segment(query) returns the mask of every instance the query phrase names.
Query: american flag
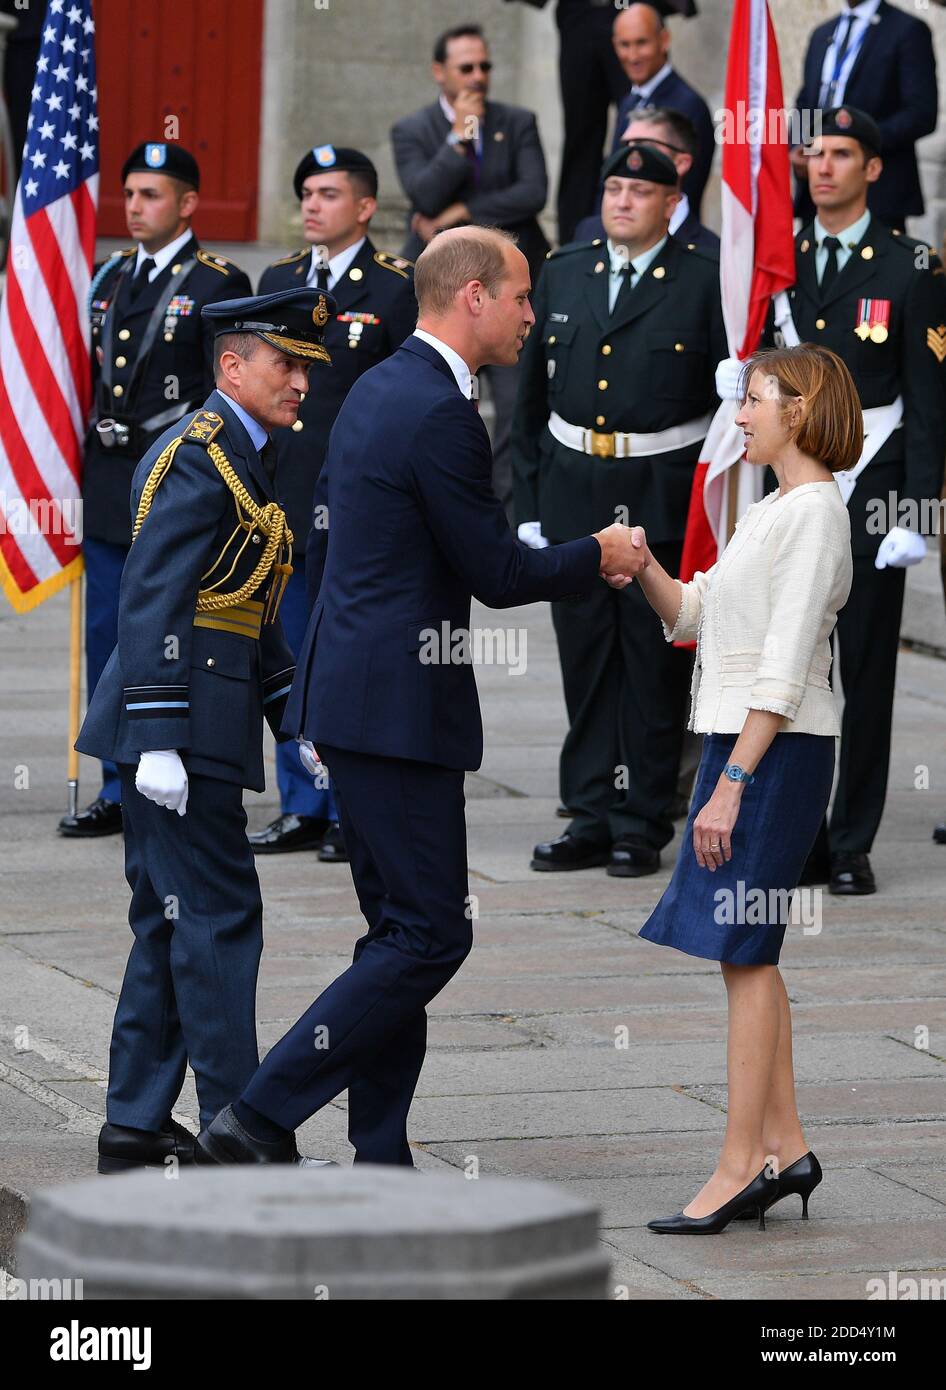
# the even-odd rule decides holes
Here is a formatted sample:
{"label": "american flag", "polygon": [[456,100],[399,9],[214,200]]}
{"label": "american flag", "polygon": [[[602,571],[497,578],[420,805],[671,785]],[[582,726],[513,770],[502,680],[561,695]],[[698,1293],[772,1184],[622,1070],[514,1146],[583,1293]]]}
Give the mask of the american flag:
{"label": "american flag", "polygon": [[90,0],[49,0],[41,41],[21,173],[14,204],[5,291],[0,302],[0,583],[16,611],[27,611],[75,577],[81,569],[80,477],[82,444],[90,408],[91,382],[87,300],[94,252],[99,162],[93,19]]}

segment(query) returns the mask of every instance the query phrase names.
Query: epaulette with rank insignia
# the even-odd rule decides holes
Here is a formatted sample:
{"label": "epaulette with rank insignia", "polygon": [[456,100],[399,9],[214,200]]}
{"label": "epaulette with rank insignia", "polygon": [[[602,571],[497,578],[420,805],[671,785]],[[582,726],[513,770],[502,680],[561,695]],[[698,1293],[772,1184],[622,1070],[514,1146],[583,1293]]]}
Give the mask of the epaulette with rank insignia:
{"label": "epaulette with rank insignia", "polygon": [[701,246],[696,243],[686,243],[677,241],[677,245],[689,253],[708,261],[717,266],[719,265],[720,257],[718,249],[707,246]]}
{"label": "epaulette with rank insignia", "polygon": [[602,238],[596,238],[593,240],[567,243],[546,253],[546,259],[556,259],[561,256],[573,253],[577,251],[586,250],[604,244]]}
{"label": "epaulette with rank insignia", "polygon": [[383,251],[376,251],[373,258],[375,262],[387,269],[400,275],[407,280],[411,278],[408,271],[413,269],[413,261],[406,258],[393,256]]}
{"label": "epaulette with rank insignia", "polygon": [[301,250],[290,254],[285,257],[280,259],[273,263],[274,266],[278,266],[292,264],[304,258],[308,258],[311,252],[311,247],[307,246]]}
{"label": "epaulette with rank insignia", "polygon": [[224,426],[224,422],[221,416],[215,412],[205,409],[200,409],[195,415],[182,436],[183,441],[195,442],[205,445],[209,445]]}
{"label": "epaulette with rank insignia", "polygon": [[201,263],[215,270],[224,275],[228,275],[233,267],[233,263],[221,256],[213,255],[201,248],[196,251],[196,259]]}

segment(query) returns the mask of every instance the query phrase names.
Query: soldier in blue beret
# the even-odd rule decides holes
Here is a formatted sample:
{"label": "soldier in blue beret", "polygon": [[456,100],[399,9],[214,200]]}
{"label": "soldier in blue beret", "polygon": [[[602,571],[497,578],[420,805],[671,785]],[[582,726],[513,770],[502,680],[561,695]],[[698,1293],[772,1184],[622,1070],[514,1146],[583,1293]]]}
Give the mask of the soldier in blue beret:
{"label": "soldier in blue beret", "polygon": [[[325,341],[332,357],[332,371],[320,373],[317,388],[309,393],[292,428],[274,431],[277,454],[277,495],[285,507],[300,555],[304,553],[311,528],[325,526],[325,517],[313,513],[313,495],[333,424],[350,389],[363,373],[392,354],[414,330],[417,314],[411,261],[376,249],[368,233],[377,205],[378,175],[369,157],[355,149],[322,143],[305,152],[296,169],[292,185],[300,202],[306,246],[265,269],[259,284],[260,292],[308,284],[331,290],[337,306],[326,328]],[[303,768],[294,742],[276,749],[281,814],[249,839],[258,854],[313,849],[323,862],[348,862],[332,788],[319,786]],[[287,589],[281,613],[288,642],[297,652],[304,637],[313,596],[306,596],[305,576],[300,563]]]}
{"label": "soldier in blue beret", "polygon": [[132,893],[129,918],[134,937],[112,1030],[106,1122],[99,1137],[99,1172],[161,1164],[169,1156],[193,1162],[193,1137],[170,1119],[189,1063],[194,1070],[203,1124],[238,1094],[258,1065],[255,1010],[257,970],[262,946],[262,906],[252,850],[247,841],[242,789],[264,790],[262,722],[265,716],[277,738],[295,663],[276,614],[292,571],[293,535],[275,495],[275,428],[291,428],[308,387],[309,366],[330,360],[322,339],[336,304],[325,292],[303,288],[206,306],[202,314],[213,338],[216,387],[203,406],[160,435],[136,468],[131,489],[131,544],[121,583],[117,644],[96,687],[76,747],[118,765],[125,827],[125,871]]}
{"label": "soldier in blue beret", "polygon": [[[119,583],[130,543],[129,492],[136,463],[161,433],[201,403],[213,385],[211,331],[201,316],[202,306],[252,292],[248,278],[234,263],[201,247],[190,227],[198,208],[200,172],[193,154],[171,142],[144,142],[124,161],[122,180],[128,229],[135,244],[114,254],[96,269],[90,291],[91,340],[93,349],[94,417],[85,445],[82,482],[86,584],[86,655],[89,698],[116,642]],[[91,838],[122,831],[121,793],[117,769],[109,764],[104,767],[102,790],[88,807],[60,819],[58,833],[71,837]]]}

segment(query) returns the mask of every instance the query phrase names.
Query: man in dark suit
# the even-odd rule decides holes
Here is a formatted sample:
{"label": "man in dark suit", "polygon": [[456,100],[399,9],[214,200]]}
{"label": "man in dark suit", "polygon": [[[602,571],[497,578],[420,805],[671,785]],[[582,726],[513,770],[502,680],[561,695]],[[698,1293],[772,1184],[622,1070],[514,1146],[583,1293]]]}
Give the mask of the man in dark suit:
{"label": "man in dark suit", "polygon": [[682,191],[687,197],[694,215],[699,219],[703,194],[709,175],[715,151],[715,133],[711,115],[705,99],[671,67],[670,55],[671,37],[659,11],[650,4],[633,4],[628,8],[618,12],[613,24],[613,43],[619,60],[632,85],[618,107],[613,150],[619,147],[630,119],[639,108],[651,106],[679,111],[692,121],[696,131],[696,149],[691,166],[682,181]]}
{"label": "man in dark suit", "polygon": [[[122,170],[128,228],[137,245],[115,254],[99,267],[89,288],[95,420],[85,443],[82,485],[86,587],[86,652],[88,697],[92,695],[117,638],[119,585],[130,542],[129,493],[136,464],[157,437],[204,400],[213,383],[211,335],[201,317],[201,306],[251,293],[250,280],[232,262],[201,248],[190,227],[198,206],[199,169],[192,154],[172,143],[144,143],[131,152]],[[100,795],[85,809],[61,818],[58,829],[63,836],[89,838],[122,831],[121,794],[117,769],[106,762]]]}
{"label": "man in dark suit", "polygon": [[419,313],[418,330],[397,352],[355,383],[338,415],[316,495],[329,506],[329,531],[312,532],[311,557],[319,589],[283,727],[316,742],[340,790],[343,825],[354,881],[369,931],[357,942],[351,967],[329,986],[270,1052],[238,1101],[224,1109],[198,1139],[198,1161],[229,1163],[283,1162],[293,1152],[295,1128],[346,1088],[355,1161],[412,1166],[406,1120],[426,1049],[426,1006],[457,970],[472,946],[464,808],[464,771],[480,766],[482,727],[470,654],[471,596],[501,609],[599,586],[599,573],[633,575],[641,568],[627,527],[617,526],[537,554],[514,540],[490,485],[490,442],[471,397],[472,375],[487,361],[514,362],[532,322],[528,264],[505,233],[467,227],[442,233],[420,257],[414,271]]}
{"label": "man in dark suit", "polygon": [[[713,351],[725,344],[717,257],[680,243],[666,232],[678,191],[676,166],[659,149],[643,143],[621,150],[605,163],[603,216],[609,240],[564,247],[547,261],[535,298],[536,326],[524,351],[513,435],[518,535],[531,544],[560,543],[617,517],[634,520],[645,515],[669,573],[678,572],[694,469],[715,406]],[[531,867],[541,871],[578,870],[603,865],[616,877],[656,873],[662,848],[672,839],[674,804],[683,739],[692,655],[665,643],[637,585],[622,594],[599,586],[576,599],[552,604],[570,726],[561,754],[560,792],[573,817],[565,835],[536,846]]]}
{"label": "man in dark suit", "polygon": [[[376,249],[368,232],[377,204],[378,177],[373,163],[359,150],[322,144],[307,151],[294,172],[294,189],[300,201],[306,247],[266,268],[259,282],[260,294],[307,284],[329,290],[337,307],[325,330],[325,344],[332,357],[331,369],[320,371],[292,426],[272,433],[277,452],[276,494],[285,508],[298,555],[304,555],[312,523],[324,525],[324,517],[313,518],[313,495],[334,421],[349,390],[364,372],[391,354],[413,331],[416,321],[411,262]],[[281,814],[249,839],[257,854],[316,849],[322,862],[345,862],[347,858],[330,785],[318,786],[302,765],[295,742],[279,744],[276,755]],[[283,599],[281,614],[285,636],[296,654],[304,637],[309,615],[304,568],[296,566]]]}
{"label": "man in dark suit", "polygon": [[[817,27],[811,35],[804,63],[804,77],[796,101],[804,135],[817,134],[817,111],[845,104],[861,110],[873,118],[880,130],[884,167],[879,179],[871,186],[868,203],[871,212],[890,227],[905,230],[905,217],[921,215],[924,209],[915,148],[916,141],[936,129],[939,97],[931,30],[925,21],[881,0],[847,0],[842,15]],[[798,180],[795,213],[806,223],[814,216],[814,207],[805,178],[807,166],[802,145],[792,151],[792,164]]]}
{"label": "man in dark suit", "polygon": [[[663,108],[642,108],[639,112],[633,113],[622,137],[622,144],[647,143],[668,155],[674,163],[679,179],[684,181],[692,166],[698,147],[696,128],[690,118],[679,112]],[[682,192],[669,223],[669,233],[690,249],[702,249],[718,256],[720,243],[718,236],[700,222],[685,193]],[[575,240],[580,242],[606,237],[606,231],[599,211],[598,215],[583,219],[576,231]]]}
{"label": "man in dark suit", "polygon": [[275,452],[268,431],[290,425],[308,388],[309,364],[327,358],[321,336],[334,306],[326,294],[306,288],[205,307],[203,314],[216,338],[216,388],[202,408],[160,436],[135,470],[130,501],[134,537],[122,576],[117,643],[93,695],[76,747],[119,765],[125,818],[125,870],[132,893],[129,920],[134,936],[112,1030],[106,1122],[99,1137],[99,1172],[161,1164],[169,1155],[193,1162],[193,1137],[170,1119],[189,1062],[194,1069],[203,1123],[237,1095],[258,1064],[255,1013],[256,982],[262,943],[262,906],[252,851],[246,839],[242,789],[264,790],[262,723],[264,713],[277,736],[295,664],[276,615],[290,565],[292,538],[274,495]]}
{"label": "man in dark suit", "polygon": [[[398,121],[390,131],[398,176],[411,205],[409,232],[402,253],[413,260],[441,228],[469,223],[500,227],[515,234],[535,280],[549,246],[537,220],[547,197],[546,165],[533,112],[488,100],[491,58],[480,27],[466,24],[441,34],[434,47],[433,76],[441,90],[437,101]],[[512,485],[508,446],[518,369],[489,363],[483,373],[493,401],[495,415],[493,431],[494,489],[511,516]]]}

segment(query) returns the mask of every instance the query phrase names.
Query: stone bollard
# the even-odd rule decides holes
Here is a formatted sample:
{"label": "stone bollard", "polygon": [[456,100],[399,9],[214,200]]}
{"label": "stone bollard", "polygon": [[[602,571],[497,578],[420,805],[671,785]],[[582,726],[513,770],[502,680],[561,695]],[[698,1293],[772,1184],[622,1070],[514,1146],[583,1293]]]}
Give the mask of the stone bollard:
{"label": "stone bollard", "polygon": [[19,1240],[17,1272],[19,1279],[82,1279],[84,1299],[586,1299],[605,1298],[609,1262],[598,1241],[596,1209],[551,1184],[529,1180],[424,1173],[391,1167],[360,1165],[350,1168],[310,1170],[279,1166],[183,1169],[173,1181],[157,1169],[45,1189],[34,1194],[28,1227]]}

